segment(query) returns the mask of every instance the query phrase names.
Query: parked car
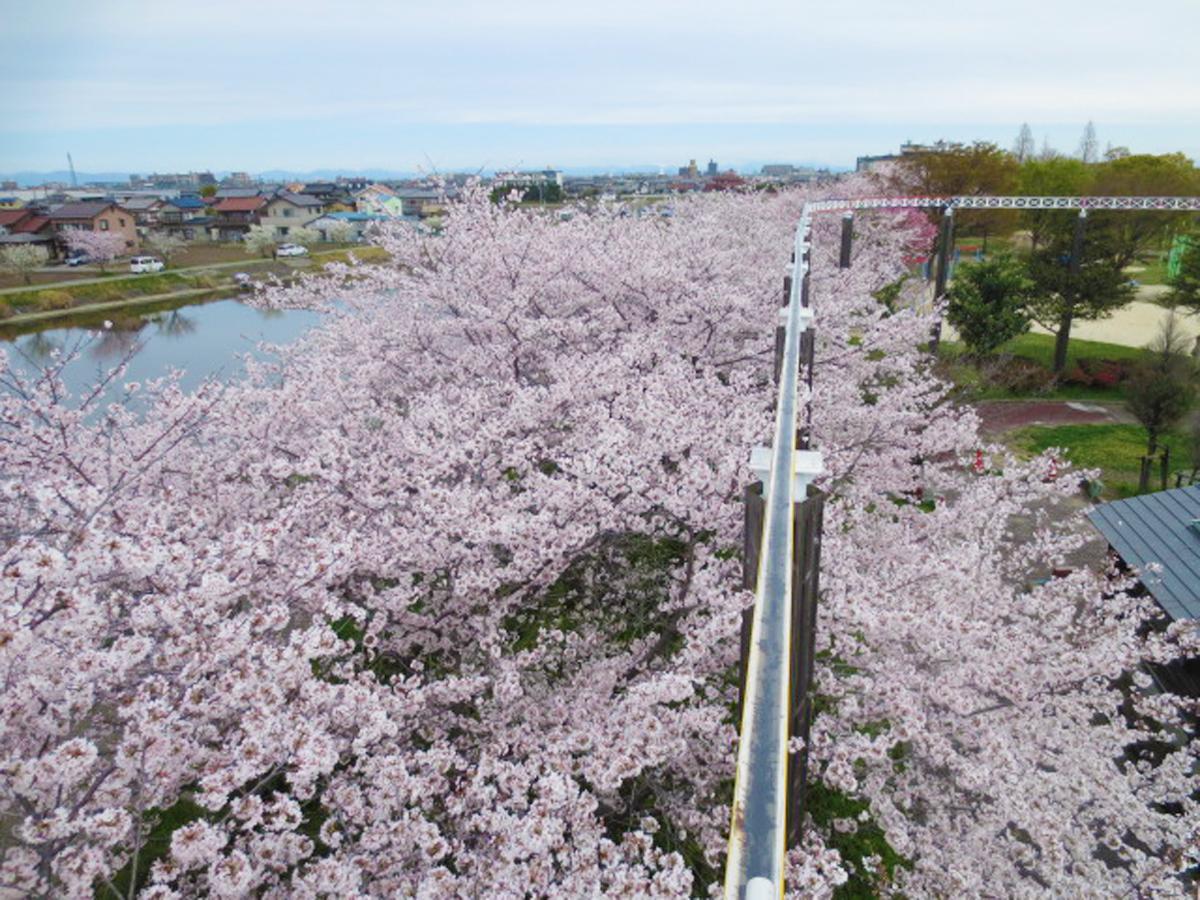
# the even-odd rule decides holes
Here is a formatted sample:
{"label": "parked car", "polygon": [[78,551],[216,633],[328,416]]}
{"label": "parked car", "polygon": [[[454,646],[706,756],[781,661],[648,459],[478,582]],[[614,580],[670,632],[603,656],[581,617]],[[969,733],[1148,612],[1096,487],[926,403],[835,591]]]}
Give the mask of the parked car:
{"label": "parked car", "polygon": [[133,273],[149,273],[162,271],[165,267],[164,261],[152,256],[136,256],[131,258],[130,263],[130,271]]}
{"label": "parked car", "polygon": [[301,245],[290,243],[279,245],[276,251],[276,255],[280,257],[304,256],[309,254],[307,248]]}
{"label": "parked car", "polygon": [[92,259],[87,253],[79,252],[67,257],[66,264],[71,267],[75,267],[84,265],[88,265],[92,263]]}

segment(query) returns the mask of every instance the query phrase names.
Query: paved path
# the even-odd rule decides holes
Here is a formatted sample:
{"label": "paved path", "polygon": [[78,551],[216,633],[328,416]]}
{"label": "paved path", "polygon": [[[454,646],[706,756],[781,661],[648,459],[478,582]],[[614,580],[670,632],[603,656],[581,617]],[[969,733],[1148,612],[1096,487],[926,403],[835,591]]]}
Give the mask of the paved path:
{"label": "paved path", "polygon": [[1058,425],[1081,424],[1132,423],[1136,421],[1123,404],[1086,401],[995,400],[977,402],[975,407],[981,421],[981,431],[987,438],[996,438],[1013,429],[1031,425]]}
{"label": "paved path", "polygon": [[[1119,310],[1111,318],[1092,321],[1076,321],[1071,330],[1071,338],[1110,343],[1126,346],[1143,347],[1151,343],[1158,334],[1162,323],[1171,313],[1159,304],[1146,299],[1138,299]],[[1200,316],[1179,312],[1178,317],[1179,329],[1191,343],[1200,334]],[[1150,285],[1138,289],[1138,297],[1147,298],[1163,295],[1168,289],[1165,285]],[[1035,324],[1031,329],[1034,333],[1049,334],[1053,333]]]}

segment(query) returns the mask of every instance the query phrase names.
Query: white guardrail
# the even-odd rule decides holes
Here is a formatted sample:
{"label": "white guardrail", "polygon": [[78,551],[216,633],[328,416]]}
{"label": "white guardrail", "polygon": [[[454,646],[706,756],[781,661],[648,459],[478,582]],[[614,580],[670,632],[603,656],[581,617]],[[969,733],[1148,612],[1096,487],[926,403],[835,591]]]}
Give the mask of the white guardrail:
{"label": "white guardrail", "polygon": [[772,448],[756,448],[750,463],[763,479],[765,506],[749,646],[745,661],[745,679],[725,880],[725,900],[766,900],[783,896],[787,849],[789,729],[793,707],[792,661],[795,504],[805,501],[808,486],[822,471],[821,452],[796,448],[800,401],[801,336],[815,321],[807,287],[812,217],[821,212],[915,208],[1049,210],[1200,211],[1200,197],[1130,197],[937,196],[834,199],[809,202],[803,207],[795,238],[795,250],[789,303],[779,311],[785,329]]}

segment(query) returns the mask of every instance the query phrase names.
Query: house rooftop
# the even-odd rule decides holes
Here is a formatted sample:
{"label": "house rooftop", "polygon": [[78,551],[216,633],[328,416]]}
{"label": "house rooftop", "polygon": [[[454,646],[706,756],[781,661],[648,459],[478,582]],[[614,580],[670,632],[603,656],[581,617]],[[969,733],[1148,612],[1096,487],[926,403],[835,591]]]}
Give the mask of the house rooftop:
{"label": "house rooftop", "polygon": [[259,196],[251,196],[247,197],[229,197],[219,200],[214,207],[216,211],[224,213],[233,212],[251,212],[257,210],[266,204],[267,198]]}
{"label": "house rooftop", "polygon": [[323,206],[324,202],[318,198],[308,195],[289,192],[280,192],[275,199],[281,199],[297,206],[307,208]]}
{"label": "house rooftop", "polygon": [[1089,519],[1126,563],[1139,571],[1141,582],[1168,615],[1175,620],[1200,617],[1200,485],[1153,493],[1099,505],[1086,514]]}
{"label": "house rooftop", "polygon": [[50,213],[50,218],[54,220],[79,219],[91,219],[100,214],[116,204],[106,201],[84,201],[82,202],[68,202],[54,208]]}
{"label": "house rooftop", "polygon": [[201,209],[205,208],[205,204],[201,198],[193,196],[182,196],[166,201],[168,204],[180,209]]}
{"label": "house rooftop", "polygon": [[132,197],[124,201],[123,207],[131,211],[146,211],[154,208],[163,202],[157,197]]}
{"label": "house rooftop", "polygon": [[10,227],[23,219],[33,214],[28,209],[0,209],[0,227]]}

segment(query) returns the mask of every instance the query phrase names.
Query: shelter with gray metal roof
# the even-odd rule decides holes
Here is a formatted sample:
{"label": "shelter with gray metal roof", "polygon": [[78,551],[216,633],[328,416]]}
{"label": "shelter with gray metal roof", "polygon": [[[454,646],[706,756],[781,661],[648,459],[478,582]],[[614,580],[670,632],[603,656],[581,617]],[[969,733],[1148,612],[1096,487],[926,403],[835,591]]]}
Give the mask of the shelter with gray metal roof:
{"label": "shelter with gray metal roof", "polygon": [[1139,571],[1142,584],[1172,619],[1200,618],[1200,485],[1147,494],[1098,505],[1087,514],[1089,519],[1126,563]]}

